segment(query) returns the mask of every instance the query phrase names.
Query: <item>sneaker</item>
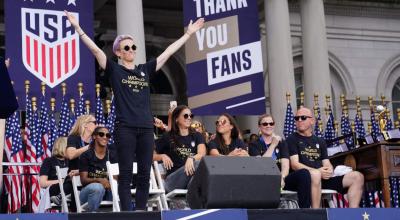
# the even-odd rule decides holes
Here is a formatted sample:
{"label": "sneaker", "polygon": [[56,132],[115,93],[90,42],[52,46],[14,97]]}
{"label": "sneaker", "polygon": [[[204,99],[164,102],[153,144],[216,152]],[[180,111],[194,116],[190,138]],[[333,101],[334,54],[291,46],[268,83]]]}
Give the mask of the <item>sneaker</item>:
{"label": "sneaker", "polygon": [[56,196],[53,196],[50,198],[51,202],[55,203],[57,206],[60,206],[61,204],[62,197],[61,199],[61,194],[60,194]]}

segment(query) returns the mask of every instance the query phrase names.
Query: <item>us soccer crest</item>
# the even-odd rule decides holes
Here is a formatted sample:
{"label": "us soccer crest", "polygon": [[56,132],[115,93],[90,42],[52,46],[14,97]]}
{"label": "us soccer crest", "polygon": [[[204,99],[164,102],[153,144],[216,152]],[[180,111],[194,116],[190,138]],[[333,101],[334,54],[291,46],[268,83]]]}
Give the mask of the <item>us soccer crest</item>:
{"label": "us soccer crest", "polygon": [[[56,86],[75,74],[79,68],[80,64],[80,59],[79,36],[72,25],[71,25],[63,11],[27,8],[21,8],[22,48],[22,58],[24,66],[29,72],[52,88]],[[72,13],[75,17],[79,21],[79,13]]]}

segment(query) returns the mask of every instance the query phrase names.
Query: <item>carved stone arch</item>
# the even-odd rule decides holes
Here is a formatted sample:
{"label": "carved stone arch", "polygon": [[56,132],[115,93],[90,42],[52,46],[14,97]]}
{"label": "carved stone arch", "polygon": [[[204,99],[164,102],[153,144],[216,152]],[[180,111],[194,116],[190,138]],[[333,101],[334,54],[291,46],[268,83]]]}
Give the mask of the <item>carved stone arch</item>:
{"label": "carved stone arch", "polygon": [[397,81],[400,77],[400,71],[396,71],[400,66],[400,54],[397,54],[387,61],[383,66],[377,79],[376,92],[376,97],[380,97],[381,95],[382,94],[386,96],[388,100],[391,100],[393,87],[394,87]]}

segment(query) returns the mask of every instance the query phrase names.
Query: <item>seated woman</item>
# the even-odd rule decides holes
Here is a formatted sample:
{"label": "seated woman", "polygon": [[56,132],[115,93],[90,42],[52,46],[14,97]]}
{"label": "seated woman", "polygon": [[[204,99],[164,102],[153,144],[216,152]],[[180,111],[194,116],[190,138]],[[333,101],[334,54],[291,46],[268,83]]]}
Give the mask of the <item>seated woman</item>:
{"label": "seated woman", "polygon": [[218,117],[218,119],[216,122],[216,133],[215,138],[208,143],[209,152],[211,156],[249,156],[247,151],[247,147],[240,137],[241,137],[239,129],[236,122],[232,116],[227,113],[224,113]]}
{"label": "seated woman", "polygon": [[89,144],[91,141],[91,136],[93,132],[97,125],[96,118],[92,115],[82,115],[78,117],[69,134],[67,142],[66,156],[70,161],[69,165],[69,169],[73,172],[74,176],[79,174],[78,168],[79,170],[79,156],[83,153],[89,149]]}
{"label": "seated woman", "polygon": [[80,178],[83,188],[80,193],[80,198],[81,204],[88,202],[88,206],[87,211],[91,212],[96,211],[99,207],[102,200],[112,200],[111,188],[108,179],[107,172],[106,161],[110,161],[112,163],[117,163],[116,158],[114,154],[109,150],[107,146],[111,135],[106,127],[97,127],[94,131],[92,137],[93,141],[89,149],[80,156],[79,167]]}
{"label": "seated woman", "polygon": [[172,119],[171,130],[163,135],[164,136],[156,141],[156,151],[153,158],[157,161],[162,161],[167,171],[167,175],[165,181],[165,188],[167,192],[169,192],[175,189],[186,189],[194,173],[199,161],[206,155],[206,148],[203,136],[198,132],[191,130],[190,127],[193,116],[190,109],[186,106],[181,105],[181,106],[176,107],[172,113]]}
{"label": "seated woman", "polygon": [[206,144],[208,143],[210,138],[208,133],[205,128],[203,124],[196,120],[192,120],[192,122],[190,126],[193,129],[197,132],[201,133],[204,139]]}
{"label": "seated woman", "polygon": [[259,117],[258,124],[261,135],[259,139],[249,144],[249,155],[254,156],[270,157],[277,162],[280,167],[281,171],[281,187],[286,190],[297,191],[299,203],[299,208],[310,208],[311,204],[311,176],[308,170],[303,169],[289,173],[289,154],[288,147],[284,141],[282,141],[281,137],[275,134],[274,131],[275,123],[271,115],[264,114]]}
{"label": "seated woman", "polygon": [[[42,164],[40,169],[40,173],[39,184],[41,188],[45,188],[50,187],[49,189],[51,201],[58,205],[61,205],[61,197],[59,184],[58,178],[56,172],[56,166],[59,166],[60,168],[64,168],[68,167],[68,161],[65,157],[65,153],[67,142],[67,137],[59,137],[55,142],[53,146],[52,152],[52,156],[44,160]],[[73,196],[72,189],[72,183],[70,178],[66,178],[63,184],[64,193],[67,195],[70,194]],[[71,206],[75,207],[74,201],[72,198]],[[69,174],[70,177],[74,175],[71,171]]]}

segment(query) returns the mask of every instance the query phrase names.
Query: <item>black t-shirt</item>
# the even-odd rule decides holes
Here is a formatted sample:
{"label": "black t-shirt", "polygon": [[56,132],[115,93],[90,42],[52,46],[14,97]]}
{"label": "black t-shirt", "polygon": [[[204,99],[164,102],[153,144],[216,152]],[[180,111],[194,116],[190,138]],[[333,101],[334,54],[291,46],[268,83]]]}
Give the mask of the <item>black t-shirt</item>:
{"label": "black t-shirt", "polygon": [[55,156],[51,156],[53,157],[46,158],[43,162],[40,169],[40,176],[48,176],[48,180],[56,180],[58,179],[56,173],[56,166],[60,166],[60,168],[63,168],[68,167],[68,161],[67,159],[61,160],[55,157]]}
{"label": "black t-shirt", "polygon": [[121,65],[113,61],[108,59],[105,70],[106,75],[109,80],[114,93],[116,110],[116,124],[120,123],[132,127],[153,128],[153,119],[150,104],[150,98],[149,75],[155,72],[156,70],[157,61],[154,59],[144,64],[140,64],[133,69],[128,69]]}
{"label": "black t-shirt", "polygon": [[[259,139],[250,143],[249,144],[249,155],[252,156],[262,156],[267,150],[270,145],[267,145],[262,138],[261,136]],[[275,149],[274,153],[276,156],[276,158],[272,157],[275,159],[280,159],[284,158],[289,159],[289,153],[286,141],[283,140],[279,142]]]}
{"label": "black t-shirt", "polygon": [[299,162],[307,166],[318,169],[318,168],[322,167],[322,160],[328,159],[327,148],[325,140],[314,135],[309,137],[303,136],[297,133],[294,133],[286,139],[289,150],[290,156],[297,155],[299,156]]}
{"label": "black t-shirt", "polygon": [[107,172],[106,161],[110,161],[111,163],[115,163],[117,162],[115,156],[113,152],[107,149],[106,153],[103,159],[98,158],[95,153],[94,147],[90,147],[89,149],[80,156],[79,171],[82,172],[88,172],[88,178],[108,178],[107,176]]}
{"label": "black t-shirt", "polygon": [[[77,149],[78,149],[89,144],[83,141],[80,136],[74,135],[69,135],[67,139],[67,148],[69,147],[73,147]],[[75,170],[79,169],[79,157],[69,161],[69,169],[71,170]]]}
{"label": "black t-shirt", "polygon": [[188,157],[194,156],[197,152],[197,145],[205,143],[204,137],[198,132],[193,132],[186,136],[177,136],[175,143],[169,132],[167,132],[161,138],[156,141],[156,149],[157,153],[161,154],[165,154],[169,156],[173,162],[173,166],[171,170],[167,170],[167,175],[168,175],[178,169],[184,165]]}
{"label": "black t-shirt", "polygon": [[237,138],[236,139],[232,139],[231,143],[225,147],[229,149],[228,152],[224,153],[224,151],[222,148],[225,146],[219,146],[219,145],[215,139],[210,141],[208,144],[208,150],[217,149],[220,154],[225,155],[229,154],[232,151],[237,148],[241,148],[242,149],[247,150],[247,148],[245,144],[241,139]]}

